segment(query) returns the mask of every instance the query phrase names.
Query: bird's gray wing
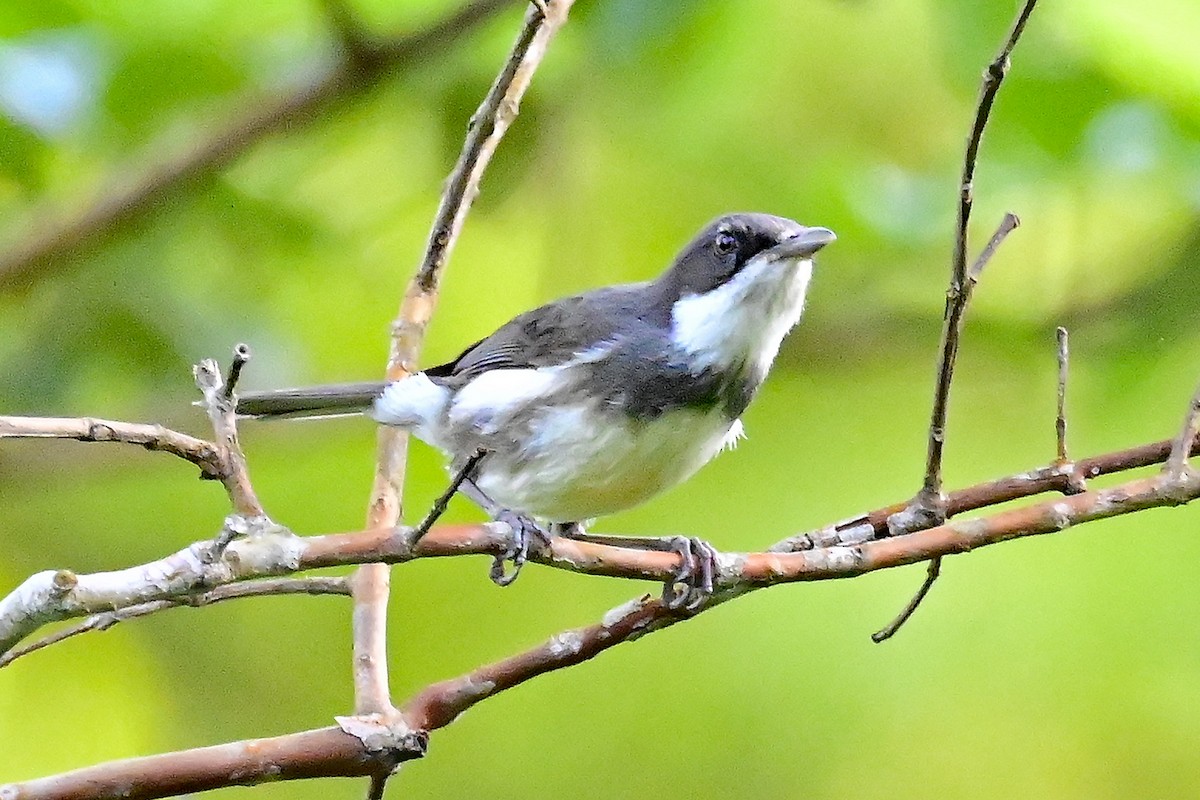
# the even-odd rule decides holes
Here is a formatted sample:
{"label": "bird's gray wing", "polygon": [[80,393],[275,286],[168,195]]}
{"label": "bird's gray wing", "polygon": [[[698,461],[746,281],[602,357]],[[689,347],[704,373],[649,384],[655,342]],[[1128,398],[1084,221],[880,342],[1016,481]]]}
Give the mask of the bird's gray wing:
{"label": "bird's gray wing", "polygon": [[492,334],[470,346],[454,360],[423,371],[440,384],[462,386],[484,372],[496,369],[514,369],[547,367],[565,363],[580,353],[617,337],[619,320],[645,324],[649,311],[644,299],[643,285],[628,285],[600,289],[556,301],[519,315]]}

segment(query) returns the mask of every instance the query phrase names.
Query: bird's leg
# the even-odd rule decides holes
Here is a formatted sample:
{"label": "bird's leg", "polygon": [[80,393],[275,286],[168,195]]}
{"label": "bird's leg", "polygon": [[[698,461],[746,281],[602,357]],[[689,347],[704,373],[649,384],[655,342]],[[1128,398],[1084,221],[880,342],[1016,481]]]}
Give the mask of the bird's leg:
{"label": "bird's leg", "polygon": [[[544,529],[533,519],[507,508],[503,508],[484,493],[470,477],[461,483],[460,491],[477,504],[496,521],[502,522],[512,529],[512,540],[509,547],[505,553],[495,558],[489,574],[494,583],[500,586],[507,586],[517,578],[527,558],[532,537],[536,536],[545,543],[549,543],[550,533]],[[513,569],[511,573],[506,573],[504,564],[508,560],[513,561]]]}
{"label": "bird's leg", "polygon": [[677,572],[663,587],[662,602],[669,609],[696,612],[712,596],[717,570],[717,551],[707,542],[698,538],[679,536],[657,538],[588,534],[580,523],[555,524],[552,531],[557,535],[572,539],[606,545],[636,549],[673,552],[680,556],[681,564]]}

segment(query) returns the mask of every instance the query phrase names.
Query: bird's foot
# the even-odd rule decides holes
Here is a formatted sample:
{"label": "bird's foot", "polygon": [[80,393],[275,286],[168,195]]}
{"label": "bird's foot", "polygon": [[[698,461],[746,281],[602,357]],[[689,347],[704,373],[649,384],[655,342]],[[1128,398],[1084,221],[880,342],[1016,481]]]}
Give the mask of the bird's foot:
{"label": "bird's foot", "polygon": [[[494,519],[509,526],[512,532],[509,546],[504,554],[495,557],[490,573],[491,580],[499,586],[506,586],[515,581],[527,559],[532,540],[536,536],[544,545],[549,543],[551,534],[532,519],[513,511],[505,509],[494,514]],[[512,572],[506,572],[505,561],[511,561],[513,565]]]}
{"label": "bird's foot", "polygon": [[695,537],[676,536],[667,540],[671,550],[680,556],[681,564],[675,575],[663,585],[662,602],[667,609],[692,613],[699,610],[713,594],[715,577],[718,569],[717,552],[708,542]]}

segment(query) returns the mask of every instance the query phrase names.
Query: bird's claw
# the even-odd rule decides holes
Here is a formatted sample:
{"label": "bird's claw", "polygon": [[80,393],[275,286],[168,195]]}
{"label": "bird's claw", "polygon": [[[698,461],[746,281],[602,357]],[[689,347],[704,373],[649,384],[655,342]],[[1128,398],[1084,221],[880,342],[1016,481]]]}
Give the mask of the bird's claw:
{"label": "bird's claw", "polygon": [[698,538],[678,536],[671,539],[671,549],[681,557],[680,569],[663,587],[662,602],[667,609],[691,613],[698,611],[713,594],[715,577],[717,572],[717,551],[708,543]]}
{"label": "bird's claw", "polygon": [[[495,515],[494,519],[507,525],[512,531],[509,547],[503,554],[495,557],[489,573],[491,579],[496,585],[504,587],[515,581],[527,560],[532,538],[536,536],[544,543],[549,543],[550,534],[544,530],[532,519],[509,510],[503,510]],[[512,561],[513,568],[511,572],[506,572],[505,561]]]}

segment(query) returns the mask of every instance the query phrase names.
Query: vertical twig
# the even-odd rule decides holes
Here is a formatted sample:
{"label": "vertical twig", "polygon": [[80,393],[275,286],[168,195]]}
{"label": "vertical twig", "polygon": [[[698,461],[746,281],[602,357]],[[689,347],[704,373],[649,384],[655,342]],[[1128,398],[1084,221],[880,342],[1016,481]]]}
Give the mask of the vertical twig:
{"label": "vertical twig", "polygon": [[[944,492],[942,466],[949,395],[962,327],[962,322],[971,291],[981,272],[1000,243],[1020,222],[1014,215],[1008,214],[968,273],[968,231],[974,196],[973,184],[982,138],[998,91],[1010,67],[1010,57],[1038,0],[1026,0],[1000,50],[985,71],[974,118],[967,141],[959,188],[959,200],[950,284],[947,292],[934,398],[928,435],[926,465],[922,487],[906,508],[888,518],[888,528],[891,535],[899,535],[940,524],[946,520],[947,500]],[[890,638],[913,613],[940,573],[940,559],[935,559],[920,590],[899,617],[872,637],[877,643]]]}
{"label": "vertical twig", "polygon": [[1171,479],[1177,481],[1186,480],[1189,472],[1188,457],[1200,431],[1200,386],[1190,399],[1182,428],[1179,435],[1173,443],[1172,449],[1164,468],[1165,474]]}
{"label": "vertical twig", "polygon": [[240,445],[236,423],[234,390],[243,366],[250,357],[249,347],[240,343],[235,349],[228,380],[222,378],[219,366],[213,359],[205,359],[193,369],[197,387],[202,391],[203,405],[214,429],[214,441],[222,467],[221,480],[230,498],[235,514],[248,519],[266,517],[250,481],[245,457]]}
{"label": "vertical twig", "polygon": [[[545,13],[535,6],[526,12],[523,25],[509,57],[471,121],[460,156],[448,179],[420,266],[410,282],[393,328],[386,376],[393,382],[414,373],[420,348],[435,305],[443,272],[487,165],[501,139],[519,112],[519,104],[554,35],[565,22],[573,0],[552,0]],[[386,665],[386,614],[389,574],[388,566],[379,564],[362,566],[354,575],[354,667],[355,705],[357,714],[391,713]],[[385,427],[379,431],[376,469],[367,518],[368,530],[394,526],[400,518],[402,489],[405,472],[407,435],[400,429]]]}
{"label": "vertical twig", "polygon": [[1057,448],[1056,464],[1061,465],[1069,464],[1067,441],[1066,401],[1069,360],[1069,336],[1066,328],[1061,326],[1056,329],[1058,371],[1057,394],[1056,432]]}

